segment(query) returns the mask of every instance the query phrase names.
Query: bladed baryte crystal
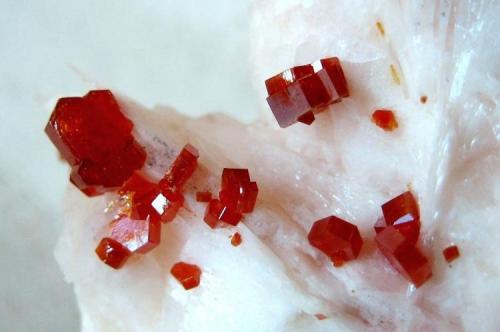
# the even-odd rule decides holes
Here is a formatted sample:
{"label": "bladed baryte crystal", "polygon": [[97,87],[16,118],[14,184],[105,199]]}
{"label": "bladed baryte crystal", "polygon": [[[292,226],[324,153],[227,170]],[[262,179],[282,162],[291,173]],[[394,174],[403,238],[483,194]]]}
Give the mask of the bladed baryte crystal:
{"label": "bladed baryte crystal", "polygon": [[340,102],[342,98],[348,97],[349,93],[346,79],[338,58],[333,57],[322,59],[317,63],[310,65],[304,65],[293,67],[268,79],[265,83],[268,94],[267,101],[280,127],[285,128],[297,122],[301,122],[310,125],[315,119],[314,114],[323,111],[325,107],[333,103]]}

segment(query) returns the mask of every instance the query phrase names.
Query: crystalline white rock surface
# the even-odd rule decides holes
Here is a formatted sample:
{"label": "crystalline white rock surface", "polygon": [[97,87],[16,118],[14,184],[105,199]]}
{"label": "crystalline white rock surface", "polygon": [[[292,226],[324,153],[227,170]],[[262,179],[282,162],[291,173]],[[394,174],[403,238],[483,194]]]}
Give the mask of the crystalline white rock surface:
{"label": "crystalline white rock surface", "polygon": [[[66,225],[55,253],[68,281],[73,284],[82,314],[82,331],[424,331],[494,331],[500,329],[496,316],[500,309],[500,222],[500,82],[500,3],[493,1],[423,1],[403,2],[371,1],[257,1],[255,5],[252,32],[252,57],[256,87],[261,92],[263,119],[249,127],[220,115],[212,115],[193,121],[164,108],[147,111],[125,98],[120,98],[124,110],[134,121],[138,138],[148,149],[147,170],[158,178],[187,141],[200,149],[200,166],[186,188],[186,205],[174,222],[163,227],[162,244],[148,255],[134,257],[119,271],[112,270],[97,259],[93,250],[106,230],[107,217],[103,212],[110,197],[87,198],[70,186],[66,202]],[[265,103],[264,80],[284,69],[330,56],[340,56],[352,96],[322,112],[312,126],[297,124],[285,129],[279,129]],[[422,217],[423,251],[432,258],[433,278],[416,290],[394,271],[375,248],[373,225],[381,214],[380,205],[410,186],[418,196]],[[248,167],[260,190],[256,209],[237,227],[212,230],[202,222],[204,205],[195,201],[195,191],[208,189],[216,194],[222,167]],[[333,214],[357,224],[365,241],[360,258],[338,269],[307,243],[306,234],[315,220]],[[200,287],[187,292],[168,273],[173,263],[182,260],[200,265],[203,272]],[[400,126],[395,132],[386,133],[370,121],[371,111],[380,107],[394,109]],[[450,266],[446,264],[440,251],[453,242],[460,247],[461,257]],[[236,230],[242,234],[243,244],[232,248],[229,238]],[[392,64],[398,73],[401,84],[396,84],[389,69]],[[386,29],[383,37],[375,26],[378,20]],[[324,314],[328,319],[316,320],[315,314]],[[419,102],[422,95],[429,97],[426,104]]]}

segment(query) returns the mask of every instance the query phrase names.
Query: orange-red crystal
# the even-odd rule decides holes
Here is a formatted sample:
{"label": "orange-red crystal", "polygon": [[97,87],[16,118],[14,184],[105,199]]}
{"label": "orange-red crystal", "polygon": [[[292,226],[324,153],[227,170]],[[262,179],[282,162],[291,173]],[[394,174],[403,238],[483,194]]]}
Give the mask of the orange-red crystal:
{"label": "orange-red crystal", "polygon": [[339,59],[335,57],[322,59],[318,62],[318,67],[311,65],[305,65],[293,67],[270,78],[265,82],[268,94],[267,101],[280,127],[284,128],[293,124],[298,121],[307,124],[311,124],[314,120],[314,113],[321,112],[324,108],[330,104],[341,101],[342,98],[349,96],[347,84]]}
{"label": "orange-red crystal", "polygon": [[407,191],[383,204],[382,209],[385,221],[388,226],[393,226],[407,238],[411,243],[415,244],[419,237],[421,224],[420,223],[420,216],[418,204],[412,193]]}
{"label": "orange-red crystal", "polygon": [[308,239],[310,244],[321,251],[328,256],[337,267],[342,265],[343,263],[357,258],[360,252],[363,242],[358,229],[356,226],[335,216],[332,216],[316,221],[313,225],[308,235]]}
{"label": "orange-red crystal", "polygon": [[206,191],[204,192],[200,192],[200,191],[196,193],[196,198],[197,202],[209,202],[211,199],[212,201],[212,196],[211,192]]}
{"label": "orange-red crystal", "polygon": [[160,186],[164,189],[170,189],[174,191],[181,191],[184,185],[194,172],[197,166],[197,159],[199,158],[199,154],[197,149],[191,145],[187,143],[181,151],[169,169],[166,173],[164,177],[160,182]]}
{"label": "orange-red crystal", "polygon": [[135,140],[132,134],[133,125],[131,121],[123,115],[112,93],[108,90],[95,90],[82,97],[63,98],[59,99],[46,127],[45,131],[53,143],[72,167],[70,179],[81,191],[90,196],[95,196],[114,189],[122,185],[131,175],[134,171],[142,167],[146,158],[146,154],[141,146]]}
{"label": "orange-red crystal", "polygon": [[205,211],[204,220],[211,228],[215,228],[222,222],[235,226],[239,223],[242,218],[242,215],[236,211],[225,205],[219,200],[213,199],[208,204]]}
{"label": "orange-red crystal", "polygon": [[235,247],[239,246],[242,242],[242,238],[240,234],[241,233],[235,232],[231,238],[231,244]]}
{"label": "orange-red crystal", "polygon": [[417,287],[419,287],[432,276],[431,266],[428,260],[416,246],[416,245],[407,239],[402,233],[392,226],[387,226],[384,230],[376,235],[375,240],[378,247],[382,253],[389,261],[394,268],[403,276]]}
{"label": "orange-red crystal", "polygon": [[460,256],[460,253],[458,248],[456,245],[452,245],[443,250],[443,255],[445,259],[449,264]]}
{"label": "orange-red crystal", "polygon": [[398,123],[395,116],[393,111],[389,110],[382,109],[380,110],[376,110],[372,115],[372,121],[379,127],[386,131],[393,131],[394,129],[398,128]]}
{"label": "orange-red crystal", "polygon": [[130,256],[131,256],[131,252],[125,247],[117,241],[113,239],[109,238],[103,238],[98,245],[95,251],[98,257],[106,264],[115,269],[118,269],[122,267]]}
{"label": "orange-red crystal", "polygon": [[179,262],[174,264],[170,271],[173,276],[181,283],[183,287],[187,290],[197,287],[199,285],[201,276],[201,269],[196,265],[190,264],[183,262]]}

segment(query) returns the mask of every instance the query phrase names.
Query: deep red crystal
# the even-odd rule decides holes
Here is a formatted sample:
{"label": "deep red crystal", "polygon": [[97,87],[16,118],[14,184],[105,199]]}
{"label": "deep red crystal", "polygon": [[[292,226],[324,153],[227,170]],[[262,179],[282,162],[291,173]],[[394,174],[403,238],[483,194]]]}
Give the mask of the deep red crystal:
{"label": "deep red crystal", "polygon": [[447,262],[449,263],[453,261],[459,257],[460,255],[460,253],[458,248],[456,245],[452,245],[443,250],[443,255]]}
{"label": "deep red crystal", "polygon": [[420,221],[419,207],[413,195],[410,191],[408,191],[390,200],[382,205],[382,209],[386,224],[394,226],[399,231],[408,238],[408,240],[414,244],[418,241],[421,226]]}
{"label": "deep red crystal", "polygon": [[199,202],[208,202],[212,199],[212,195],[211,192],[206,191],[204,192],[197,192],[196,195],[196,200]]}
{"label": "deep red crystal", "polygon": [[198,150],[190,144],[186,144],[177,157],[166,173],[164,177],[160,182],[160,186],[164,189],[171,189],[175,191],[180,191],[189,178],[190,178],[196,169],[197,165],[197,160],[199,156]]}
{"label": "deep red crystal", "polygon": [[397,230],[392,226],[388,226],[381,232],[376,235],[375,240],[378,247],[382,253],[389,261],[396,270],[417,287],[419,287],[432,276],[431,266],[426,257],[422,254],[418,248]]}
{"label": "deep red crystal", "polygon": [[340,266],[344,262],[357,258],[360,252],[363,243],[358,228],[354,225],[346,221],[334,216],[332,216],[316,221],[313,225],[308,235],[308,239],[310,244],[324,253],[331,259],[335,266]]}
{"label": "deep red crystal", "polygon": [[173,276],[181,283],[183,287],[187,290],[197,287],[199,285],[201,276],[201,269],[196,265],[190,264],[183,262],[179,262],[174,264],[170,271]]}
{"label": "deep red crystal", "polygon": [[111,222],[111,227],[112,229],[110,237],[120,243],[130,251],[136,253],[144,254],[152,250],[160,243],[161,237],[161,224],[159,220],[154,221],[150,220],[133,219],[124,215]]}
{"label": "deep red crystal", "polygon": [[204,221],[212,228],[218,227],[219,222],[224,222],[231,225],[235,226],[239,223],[242,218],[242,215],[236,211],[226,206],[220,201],[216,199],[212,199],[208,205],[207,205],[204,217]]}
{"label": "deep red crystal", "polygon": [[97,246],[95,251],[98,257],[106,264],[115,269],[118,269],[122,267],[130,256],[131,256],[131,252],[125,247],[117,241],[113,239],[109,238],[103,238]]}
{"label": "deep red crystal", "polygon": [[130,217],[137,220],[146,220],[154,222],[158,221],[169,222],[174,219],[178,211],[183,204],[184,198],[182,194],[176,191],[169,189],[162,190],[158,185],[148,180],[137,171],[124,184],[119,190],[120,195],[127,195],[131,200],[131,210],[129,214]]}
{"label": "deep red crystal", "polygon": [[258,187],[256,182],[251,182],[248,170],[246,169],[236,169],[224,168],[221,179],[221,190],[219,193],[219,198],[221,202],[232,210],[234,210],[240,213],[251,213],[254,209],[258,193]]}
{"label": "deep red crystal", "polygon": [[386,131],[393,131],[394,129],[398,128],[398,123],[395,116],[393,111],[389,110],[382,109],[380,110],[376,110],[372,115],[372,121],[379,127]]}
{"label": "deep red crystal", "polygon": [[72,167],[70,181],[90,197],[120,187],[130,176],[134,171],[142,167],[146,159],[146,155],[142,147],[138,145],[131,133],[133,126],[132,122],[122,114],[121,110],[112,93],[108,90],[91,91],[83,97],[72,97],[59,99],[46,127],[45,131],[53,143]]}
{"label": "deep red crystal", "polygon": [[314,121],[314,113],[318,113],[331,103],[339,102],[344,97],[348,97],[349,95],[347,84],[339,59],[334,57],[322,59],[318,64],[318,69],[311,65],[307,65],[294,67],[272,77],[265,82],[268,93],[267,101],[279,125],[284,128],[289,126],[298,121],[303,123],[310,124]]}
{"label": "deep red crystal", "polygon": [[241,233],[236,232],[231,238],[231,244],[236,247],[240,245],[242,242],[242,238],[240,234]]}

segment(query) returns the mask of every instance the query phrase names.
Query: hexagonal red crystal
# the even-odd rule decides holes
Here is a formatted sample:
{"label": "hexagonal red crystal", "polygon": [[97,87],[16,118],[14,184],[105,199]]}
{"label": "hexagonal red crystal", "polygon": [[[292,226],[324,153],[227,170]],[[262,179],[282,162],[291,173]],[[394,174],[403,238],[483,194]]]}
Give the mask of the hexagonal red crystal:
{"label": "hexagonal red crystal", "polygon": [[375,240],[378,247],[382,253],[396,270],[408,280],[413,283],[416,287],[419,287],[432,276],[432,272],[430,263],[417,247],[404,236],[393,226],[387,226],[384,230],[376,235]]}
{"label": "hexagonal red crystal", "polygon": [[121,113],[120,108],[111,92],[107,90],[91,91],[83,97],[60,98],[45,129],[47,134],[53,143],[72,167],[70,181],[87,195],[91,196],[100,194],[120,186],[136,170],[142,167],[146,159],[146,155],[142,147],[138,145],[131,133],[133,126],[132,122]]}
{"label": "hexagonal red crystal", "polygon": [[199,158],[199,154],[197,149],[191,145],[187,143],[184,147],[166,173],[164,177],[160,182],[160,186],[164,189],[169,189],[175,191],[181,191],[184,185],[194,172],[197,166],[197,159]]}
{"label": "hexagonal red crystal", "polygon": [[226,206],[220,201],[216,199],[212,199],[209,203],[206,208],[204,217],[204,221],[212,228],[217,227],[220,222],[224,222],[231,225],[235,226],[239,223],[242,218],[242,215],[236,211]]}
{"label": "hexagonal red crystal", "polygon": [[372,121],[379,127],[386,131],[392,131],[397,128],[398,128],[398,123],[394,114],[391,110],[382,109],[380,110],[376,110],[372,115]]}
{"label": "hexagonal red crystal", "polygon": [[416,243],[419,237],[420,229],[420,217],[418,204],[410,191],[408,191],[400,195],[383,204],[382,209],[386,224],[394,226],[399,231],[408,238],[408,240],[414,244]]}
{"label": "hexagonal red crystal", "polygon": [[456,245],[452,245],[443,250],[443,255],[445,259],[449,264],[460,256],[460,253],[458,248]]}
{"label": "hexagonal red crystal", "polygon": [[334,216],[332,216],[316,221],[313,225],[308,235],[308,239],[310,244],[324,253],[334,262],[336,266],[340,266],[344,262],[357,258],[360,252],[363,243],[358,228],[354,225],[346,221]]}
{"label": "hexagonal red crystal", "polygon": [[225,168],[223,171],[221,181],[221,190],[219,194],[219,198],[221,202],[232,210],[234,210],[240,213],[251,213],[254,209],[258,193],[258,187],[256,182],[251,182],[248,170],[246,169],[235,169]]}
{"label": "hexagonal red crystal", "polygon": [[197,287],[199,285],[201,277],[201,269],[196,265],[190,264],[183,262],[179,262],[174,264],[170,271],[173,276],[181,283],[183,287],[187,290]]}
{"label": "hexagonal red crystal", "polygon": [[127,216],[121,216],[112,222],[111,225],[112,230],[110,237],[121,244],[133,253],[145,254],[153,249],[160,243],[161,237],[161,224],[159,220],[141,220],[133,219]]}
{"label": "hexagonal red crystal", "polygon": [[131,255],[130,251],[116,240],[109,238],[103,238],[97,246],[95,251],[98,257],[106,264],[115,269],[118,269],[122,267]]}
{"label": "hexagonal red crystal", "polygon": [[310,124],[315,120],[314,114],[323,110],[325,106],[340,101],[342,97],[349,97],[347,85],[343,71],[338,58],[324,58],[318,64],[318,69],[311,65],[307,65],[294,67],[272,77],[265,82],[268,93],[267,101],[279,125],[284,128],[298,121],[308,124]]}

